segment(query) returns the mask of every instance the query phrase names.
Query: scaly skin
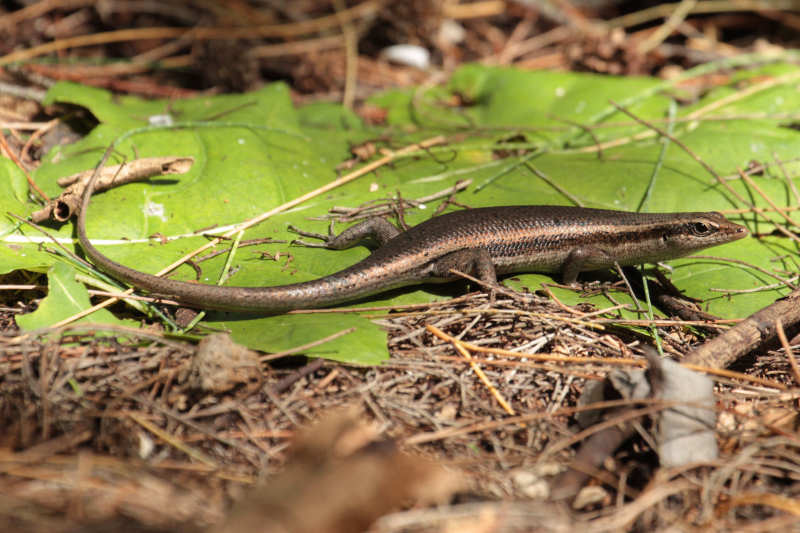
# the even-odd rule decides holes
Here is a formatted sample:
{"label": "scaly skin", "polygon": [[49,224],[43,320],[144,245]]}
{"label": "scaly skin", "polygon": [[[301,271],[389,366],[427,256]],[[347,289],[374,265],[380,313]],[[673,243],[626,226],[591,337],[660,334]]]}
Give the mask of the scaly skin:
{"label": "scaly skin", "polygon": [[170,280],[144,273],[112,261],[93,247],[86,234],[85,219],[93,188],[91,182],[85,191],[78,219],[77,232],[82,248],[95,265],[112,276],[138,288],[194,307],[271,314],[297,309],[332,306],[359,299],[394,288],[408,285],[457,279],[450,269],[474,275],[487,282],[496,283],[496,275],[520,272],[561,273],[567,283],[574,282],[579,272],[609,268],[616,263],[622,266],[668,260],[745,237],[748,233],[744,227],[729,221],[719,213],[637,213],[562,206],[515,206],[480,208],[458,211],[432,218],[402,233],[383,219],[367,221],[350,228],[339,238],[330,238],[325,247],[342,248],[353,244],[359,237],[371,235],[384,243],[367,258],[343,270],[312,281],[271,287],[216,286]]}

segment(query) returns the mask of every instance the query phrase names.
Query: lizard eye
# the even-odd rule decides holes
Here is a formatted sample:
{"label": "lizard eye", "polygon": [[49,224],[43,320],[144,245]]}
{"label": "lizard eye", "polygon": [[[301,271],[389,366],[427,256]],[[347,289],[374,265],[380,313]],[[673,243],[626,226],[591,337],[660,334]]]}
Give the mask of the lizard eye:
{"label": "lizard eye", "polygon": [[712,226],[704,222],[694,222],[689,224],[689,228],[692,234],[699,236],[706,236],[712,233]]}

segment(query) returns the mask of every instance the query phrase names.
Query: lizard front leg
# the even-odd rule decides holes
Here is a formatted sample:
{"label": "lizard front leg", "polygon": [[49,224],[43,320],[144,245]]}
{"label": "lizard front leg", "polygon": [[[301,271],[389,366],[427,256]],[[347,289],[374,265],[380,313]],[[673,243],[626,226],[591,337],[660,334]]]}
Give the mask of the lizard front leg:
{"label": "lizard front leg", "polygon": [[[610,257],[607,252],[599,248],[591,246],[586,246],[573,249],[561,266],[561,271],[563,282],[569,285],[575,284],[579,273],[585,270],[591,270],[597,267],[595,265],[601,265],[606,264],[610,266],[614,264],[614,259]],[[587,264],[592,265],[592,268],[586,269]]]}

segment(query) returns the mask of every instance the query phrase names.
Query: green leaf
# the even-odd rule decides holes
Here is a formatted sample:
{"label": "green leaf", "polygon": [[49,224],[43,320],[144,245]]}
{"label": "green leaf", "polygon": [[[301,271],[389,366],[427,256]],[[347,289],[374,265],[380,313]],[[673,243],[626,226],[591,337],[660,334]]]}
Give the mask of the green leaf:
{"label": "green leaf", "polygon": [[[752,180],[779,206],[796,203],[788,179],[797,184],[800,135],[791,125],[800,102],[796,88],[800,70],[789,64],[739,71],[730,85],[713,90],[688,107],[676,106],[670,95],[680,89],[662,80],[523,70],[469,65],[456,72],[446,87],[389,91],[369,99],[386,110],[388,128],[367,127],[351,112],[331,103],[293,108],[286,87],[278,83],[249,94],[147,102],[73,84],[56,84],[47,99],[83,105],[101,121],[81,142],[54,150],[34,175],[47,194],[58,194],[57,177],[92,168],[108,145],[121,137],[114,159],[150,156],[193,156],[196,164],[187,175],[160,177],[100,194],[92,201],[87,232],[113,260],[152,273],[208,241],[192,234],[205,227],[217,232],[335,180],[337,165],[352,158],[351,145],[371,139],[377,148],[394,149],[433,135],[449,134],[450,143],[403,159],[249,229],[243,239],[292,239],[286,224],[324,233],[328,222],[308,219],[324,215],[332,206],[356,206],[400,196],[412,200],[451,188],[458,180],[471,179],[474,184],[456,200],[469,206],[578,203],[590,207],[650,211],[707,211],[746,207],[678,145],[664,140],[614,107],[612,101],[667,130],[722,176],[737,194],[760,207],[769,205],[736,176],[752,160],[767,162],[779,157],[790,179],[776,165]],[[788,292],[768,274],[797,270],[797,246],[781,236],[747,239],[706,251],[706,255],[739,259],[747,265],[704,259],[672,260],[672,281],[688,296],[705,300],[708,311],[727,317],[743,317]],[[363,317],[346,313],[258,317],[215,313],[206,318],[207,325],[229,329],[240,342],[265,351],[278,351],[312,342],[354,326],[356,331],[312,350],[315,354],[340,360],[373,362],[386,357],[385,333]],[[229,285],[270,286],[317,278],[347,267],[368,254],[364,248],[336,251],[302,248],[280,243],[238,249]],[[0,252],[0,267],[45,269],[54,260],[36,248],[45,239],[26,228],[5,236]],[[7,209],[24,216],[35,208],[25,200],[18,171],[8,164],[0,168],[11,180],[0,200]],[[360,305],[413,303],[444,297],[427,286],[381,294]],[[201,263],[201,282],[215,283],[224,263],[223,255]],[[431,216],[438,202],[431,202],[423,208],[405,211],[406,222],[413,225]],[[534,289],[553,277],[524,274],[507,283]],[[731,216],[762,235],[773,229],[750,215]],[[159,128],[146,127],[154,115],[170,115],[177,125]],[[72,245],[72,227],[65,226],[52,233]],[[182,266],[175,276],[194,280],[195,270]],[[602,295],[588,299],[600,308],[611,304]],[[665,124],[671,106],[678,108],[673,125]],[[782,76],[772,87],[758,85],[768,77]],[[578,299],[573,291],[562,291],[558,297]],[[278,261],[266,259],[264,253],[281,255]]]}
{"label": "green leaf", "polygon": [[386,332],[372,322],[357,315],[344,313],[325,313],[306,315],[294,315],[290,314],[268,317],[245,317],[230,313],[216,313],[211,315],[207,323],[213,327],[225,329],[230,332],[233,339],[252,348],[272,352],[284,351],[337,334],[353,328],[355,331],[303,351],[305,355],[347,362],[369,365],[377,364],[386,359]]}
{"label": "green leaf", "polygon": [[[660,84],[660,80],[638,77],[621,77],[541,71],[526,71],[510,68],[484,67],[477,65],[468,65],[458,70],[451,79],[450,88],[476,104],[468,112],[475,124],[483,127],[492,126],[530,130],[536,133],[538,139],[546,140],[555,148],[570,141],[583,143],[591,141],[575,123],[592,124],[602,117],[607,122],[618,122],[625,117],[610,105],[611,100],[621,102]],[[662,95],[656,95],[633,106],[631,110],[645,118],[662,117],[670,100]],[[629,126],[602,130],[596,135],[599,140],[624,135],[637,128]]]}
{"label": "green leaf", "polygon": [[[88,293],[85,286],[75,280],[76,271],[64,261],[57,261],[48,272],[48,294],[40,303],[37,309],[33,312],[15,317],[17,325],[24,330],[30,330],[47,327],[86,309],[91,306]],[[77,322],[122,325],[134,327],[138,324],[130,320],[120,320],[107,310],[102,309],[86,317],[81,318]]]}
{"label": "green leaf", "polygon": [[[14,218],[6,215],[0,219],[0,274],[4,274],[17,269],[24,269],[43,272],[52,264],[52,258],[47,254],[40,251],[38,247],[29,245],[28,235],[37,233]],[[38,208],[34,203],[29,201],[27,197],[28,184],[24,175],[11,160],[3,157],[0,161],[0,209],[4,215],[7,213],[26,214]]]}

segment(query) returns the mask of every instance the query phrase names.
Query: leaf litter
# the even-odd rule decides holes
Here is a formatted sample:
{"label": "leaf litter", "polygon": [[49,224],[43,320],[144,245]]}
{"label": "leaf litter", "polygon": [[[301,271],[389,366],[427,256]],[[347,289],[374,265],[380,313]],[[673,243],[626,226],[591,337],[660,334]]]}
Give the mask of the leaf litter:
{"label": "leaf litter", "polygon": [[[373,317],[390,332],[391,360],[377,367],[367,367],[296,357],[261,363],[261,379],[245,368],[227,375],[225,388],[198,386],[195,348],[152,334],[111,327],[112,339],[96,337],[89,326],[76,326],[55,332],[2,338],[2,428],[0,492],[16,496],[0,509],[0,525],[24,524],[56,531],[76,531],[77,523],[124,519],[156,528],[220,531],[237,516],[229,513],[232,502],[264,499],[263,481],[300,476],[290,483],[313,491],[316,483],[326,483],[313,464],[324,459],[303,452],[302,426],[313,441],[316,429],[342,409],[356,410],[342,425],[369,428],[370,436],[331,466],[347,492],[364,454],[391,471],[435,463],[438,493],[426,497],[446,503],[437,507],[402,507],[410,501],[404,498],[381,510],[374,531],[441,531],[467,520],[486,520],[480,531],[521,530],[543,523],[601,531],[625,515],[642,527],[661,528],[679,518],[684,525],[782,519],[778,509],[789,509],[800,479],[798,441],[792,436],[798,422],[792,367],[780,349],[761,358],[746,372],[764,382],[714,378],[720,416],[716,427],[724,459],[705,465],[658,470],[657,456],[638,438],[611,454],[581,510],[557,505],[545,521],[539,523],[552,480],[569,466],[574,447],[561,445],[573,436],[572,420],[581,390],[621,365],[604,365],[603,358],[642,360],[643,334],[630,326],[609,324],[588,305],[569,310],[537,295],[500,296],[491,308],[485,295],[476,294],[446,303]],[[553,357],[552,361],[474,352],[471,358],[519,415],[510,417],[451,344],[431,335],[429,324],[463,341],[486,349],[515,347],[521,353]],[[695,332],[678,324],[658,327],[666,353],[678,354],[701,341]],[[417,495],[414,479],[388,474],[400,495]],[[307,505],[292,513],[314,513],[313,499],[286,498],[283,505]],[[335,437],[314,445],[335,455]],[[387,478],[361,480],[385,491]],[[403,450],[374,457],[374,446]],[[643,420],[639,427],[645,437],[654,430]],[[753,499],[767,490],[775,501]],[[662,488],[677,483],[680,487],[657,496]],[[636,509],[646,497],[653,498],[648,508]],[[55,526],[48,517],[66,517]],[[587,357],[587,364],[573,362],[576,357]],[[262,509],[263,519],[276,517]]]}

